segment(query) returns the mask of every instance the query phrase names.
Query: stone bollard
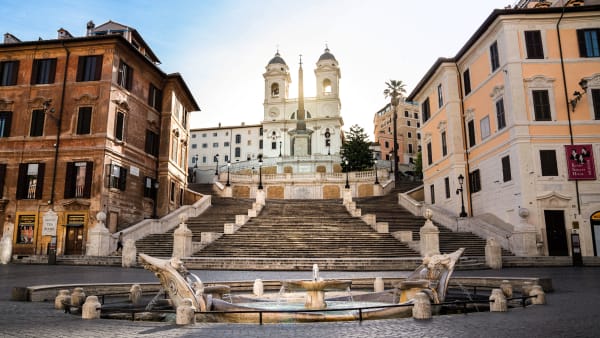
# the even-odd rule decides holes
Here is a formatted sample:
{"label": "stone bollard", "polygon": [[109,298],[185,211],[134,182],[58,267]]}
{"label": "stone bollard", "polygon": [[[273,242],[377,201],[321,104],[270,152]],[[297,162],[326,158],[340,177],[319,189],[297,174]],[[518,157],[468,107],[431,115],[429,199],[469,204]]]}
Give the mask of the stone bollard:
{"label": "stone bollard", "polygon": [[420,252],[423,257],[432,255],[436,255],[440,254],[439,249],[439,229],[435,226],[431,220],[433,213],[430,209],[426,209],[423,216],[427,219],[425,223],[420,229]]}
{"label": "stone bollard", "polygon": [[498,243],[494,238],[488,238],[486,242],[485,251],[485,255],[486,265],[492,269],[502,269],[502,254],[501,247]]}
{"label": "stone bollard", "polygon": [[129,299],[133,305],[139,305],[141,300],[142,294],[142,290],[140,285],[138,284],[133,284],[130,289],[129,292],[130,292]]}
{"label": "stone bollard", "polygon": [[71,298],[69,290],[63,289],[64,290],[59,290],[57,297],[55,299],[55,309],[60,310],[64,310],[66,305],[67,307],[69,303],[70,305]]}
{"label": "stone bollard", "polygon": [[71,295],[70,301],[71,307],[75,307],[75,311],[78,311],[80,306],[85,302],[86,296],[84,291],[82,287],[77,287],[76,289],[75,287]]}
{"label": "stone bollard", "polygon": [[381,277],[377,277],[374,282],[374,292],[383,292],[384,290],[384,282],[382,278]]}
{"label": "stone bollard", "polygon": [[135,266],[137,262],[137,250],[135,245],[135,241],[131,239],[126,239],[124,245],[124,247],[122,253],[122,267],[128,268],[131,267]]}
{"label": "stone bollard", "polygon": [[535,298],[531,298],[531,300],[532,304],[537,305],[545,305],[546,303],[545,293],[540,285],[534,285],[531,289],[529,296],[536,296]]}
{"label": "stone bollard", "polygon": [[491,296],[489,298],[491,304],[490,305],[490,312],[507,312],[508,308],[506,297],[504,295],[503,291],[500,289],[493,289],[492,292]]}
{"label": "stone bollard", "polygon": [[413,318],[423,320],[432,318],[431,305],[429,297],[426,293],[422,292],[416,292],[414,299],[414,303],[412,311]]}
{"label": "stone bollard", "polygon": [[521,288],[521,292],[522,296],[527,296],[529,295],[531,290],[533,286],[533,283],[529,281],[524,281]]}
{"label": "stone bollard", "polygon": [[253,286],[253,294],[256,296],[262,296],[264,292],[264,287],[263,283],[261,279],[256,279]]}
{"label": "stone bollard", "polygon": [[99,319],[100,317],[100,313],[101,305],[98,300],[98,296],[88,296],[85,301],[85,302],[82,307],[82,319]]}
{"label": "stone bollard", "polygon": [[502,280],[501,285],[500,283],[500,288],[507,299],[508,298],[512,298],[513,296],[513,289],[511,284],[509,280]]}
{"label": "stone bollard", "polygon": [[176,325],[182,325],[195,324],[195,310],[192,304],[192,300],[186,297],[176,309]]}
{"label": "stone bollard", "polygon": [[11,261],[12,249],[12,238],[7,235],[5,235],[1,238],[0,243],[0,264],[6,265],[7,264]]}

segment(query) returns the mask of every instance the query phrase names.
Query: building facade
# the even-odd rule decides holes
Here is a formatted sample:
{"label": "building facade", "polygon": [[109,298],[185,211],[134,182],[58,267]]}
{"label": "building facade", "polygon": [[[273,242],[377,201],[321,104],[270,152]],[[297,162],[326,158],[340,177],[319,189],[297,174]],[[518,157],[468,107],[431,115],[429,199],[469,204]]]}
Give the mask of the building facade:
{"label": "building facade", "polygon": [[[398,147],[398,164],[410,165],[414,163],[417,153],[421,151],[420,144],[420,127],[419,110],[418,105],[411,102],[400,100],[398,107],[396,122],[396,128]],[[388,104],[376,113],[373,119],[375,142],[379,143],[381,149],[382,159],[393,161],[394,117],[394,113],[391,104]]]}
{"label": "building facade", "polygon": [[200,109],[180,74],[166,74],[158,68],[159,60],[135,29],[113,22],[108,22],[97,27],[89,21],[85,37],[74,37],[64,29],[58,30],[58,39],[23,42],[8,33],[0,50],[0,217],[5,223],[4,231],[12,232],[14,254],[45,254],[49,248],[55,246],[58,254],[76,255],[85,253],[87,229],[95,223],[96,214],[101,211],[107,214],[107,226],[112,233],[141,220],[164,215],[184,204],[187,175],[188,114]]}
{"label": "building facade", "polygon": [[[438,59],[407,98],[419,102],[422,119],[423,166],[425,203],[457,216],[464,213],[470,217],[483,219],[508,232],[513,251],[521,255],[569,255],[579,247],[584,256],[600,255],[600,189],[598,159],[600,155],[600,18],[600,5],[579,6],[583,1],[569,1],[564,7],[546,2],[541,6],[532,6],[531,2],[525,0],[520,7],[495,10],[454,57]],[[459,176],[464,177],[464,183],[459,182]]]}

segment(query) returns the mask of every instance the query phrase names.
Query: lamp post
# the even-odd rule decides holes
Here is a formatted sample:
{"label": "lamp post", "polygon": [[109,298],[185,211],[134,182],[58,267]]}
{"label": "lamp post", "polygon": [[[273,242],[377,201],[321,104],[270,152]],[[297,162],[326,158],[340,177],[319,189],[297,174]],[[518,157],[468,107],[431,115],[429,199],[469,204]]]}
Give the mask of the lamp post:
{"label": "lamp post", "polygon": [[215,156],[216,164],[215,175],[218,175],[218,168],[219,154],[216,154]]}
{"label": "lamp post", "polygon": [[227,179],[226,186],[230,186],[230,169],[231,163],[229,160],[227,163]]}
{"label": "lamp post", "polygon": [[466,213],[464,204],[463,189],[464,177],[461,173],[458,177],[458,181],[460,186],[461,187],[456,190],[456,194],[459,194],[460,191],[461,199],[461,211],[459,215],[459,217],[467,217],[467,213]]}
{"label": "lamp post", "polygon": [[374,160],[374,164],[375,176],[375,183],[373,184],[379,184],[378,178],[377,161],[378,160]]}
{"label": "lamp post", "polygon": [[345,160],[346,172],[346,179],[345,188],[348,189],[350,188],[349,181],[349,171],[348,162],[349,164],[348,160]]}
{"label": "lamp post", "polygon": [[279,157],[282,157],[282,141],[279,141]]}
{"label": "lamp post", "polygon": [[262,160],[262,156],[259,155],[259,182],[258,189],[261,190],[263,189],[262,180],[262,164],[263,164]]}

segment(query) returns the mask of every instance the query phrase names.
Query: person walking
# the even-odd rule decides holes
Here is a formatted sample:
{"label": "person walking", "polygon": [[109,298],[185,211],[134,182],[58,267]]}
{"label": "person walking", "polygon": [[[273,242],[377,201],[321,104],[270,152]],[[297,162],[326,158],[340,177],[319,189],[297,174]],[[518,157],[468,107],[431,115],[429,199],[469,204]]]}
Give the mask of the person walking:
{"label": "person walking", "polygon": [[120,231],[117,243],[117,252],[121,252],[123,248],[123,233],[121,232]]}

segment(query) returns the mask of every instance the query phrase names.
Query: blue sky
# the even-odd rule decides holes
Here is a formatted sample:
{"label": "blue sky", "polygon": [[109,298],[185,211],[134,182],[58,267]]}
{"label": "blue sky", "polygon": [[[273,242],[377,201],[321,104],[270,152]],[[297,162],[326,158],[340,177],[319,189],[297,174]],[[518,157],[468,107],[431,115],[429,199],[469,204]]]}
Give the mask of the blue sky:
{"label": "blue sky", "polygon": [[515,0],[487,0],[483,1],[461,0],[448,1],[352,0],[228,0],[156,1],[152,0],[116,1],[57,0],[47,1],[0,0],[1,33],[9,32],[24,41],[56,38],[58,28],[65,28],[76,37],[85,35],[86,24],[90,19],[98,25],[111,20],[136,28],[162,62],[161,68],[167,73],[178,72],[184,77],[202,110],[192,115],[191,128],[214,127],[220,122],[224,125],[259,124],[263,116],[264,82],[262,73],[278,47],[292,74],[291,97],[297,96],[298,55],[303,54],[305,96],[315,96],[314,66],[327,44],[339,62],[341,70],[340,92],[345,130],[358,123],[371,136],[373,114],[387,103],[382,93],[387,80],[396,79],[404,82],[409,93],[437,58],[454,56],[494,8],[515,4]]}

